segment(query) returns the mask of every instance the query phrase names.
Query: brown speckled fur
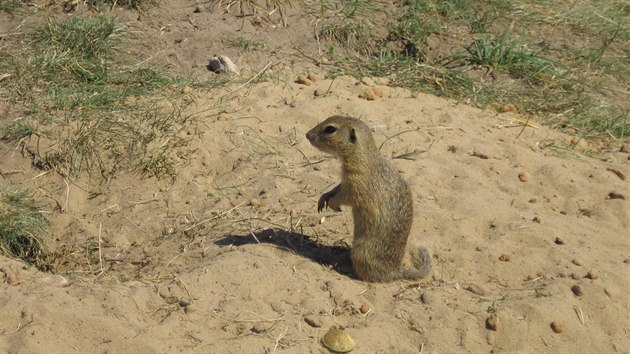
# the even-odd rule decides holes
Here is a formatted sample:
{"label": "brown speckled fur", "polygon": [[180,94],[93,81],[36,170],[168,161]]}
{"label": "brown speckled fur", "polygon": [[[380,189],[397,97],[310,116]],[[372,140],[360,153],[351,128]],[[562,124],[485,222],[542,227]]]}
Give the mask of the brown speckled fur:
{"label": "brown speckled fur", "polygon": [[384,282],[400,279],[414,280],[424,277],[431,271],[430,255],[425,247],[412,252],[414,269],[402,269],[402,263],[413,218],[413,205],[411,191],[402,176],[382,155],[376,146],[371,131],[365,123],[355,118],[340,116],[332,116],[309,131],[306,136],[313,146],[340,159],[342,163],[342,182],[330,191],[323,194],[318,202],[318,212],[326,207],[339,211],[342,204],[352,208],[354,223],[354,238],[352,248],[352,261],[355,272],[363,280],[375,282]]}

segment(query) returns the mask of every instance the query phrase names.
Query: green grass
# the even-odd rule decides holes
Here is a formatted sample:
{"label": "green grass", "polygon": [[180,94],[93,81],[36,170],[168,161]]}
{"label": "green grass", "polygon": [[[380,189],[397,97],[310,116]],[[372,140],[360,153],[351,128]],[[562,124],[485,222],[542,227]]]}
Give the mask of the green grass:
{"label": "green grass", "polygon": [[[515,105],[521,113],[535,116],[551,125],[586,138],[613,141],[628,138],[630,102],[627,97],[630,85],[630,4],[620,0],[588,1],[556,6],[525,0],[516,1],[492,0],[483,1],[461,0],[432,1],[428,0],[408,0],[399,2],[397,11],[388,5],[372,3],[370,10],[343,22],[344,27],[371,18],[376,13],[391,13],[394,20],[383,25],[388,33],[382,34],[379,25],[372,29],[369,43],[373,50],[357,47],[354,42],[367,43],[365,39],[356,40],[358,31],[353,28],[346,29],[340,26],[330,29],[322,38],[341,45],[348,51],[328,51],[338,65],[333,74],[350,74],[356,76],[387,76],[393,85],[463,100],[481,107],[502,107],[507,103]],[[428,45],[427,36],[440,39],[443,55],[438,57]]]}
{"label": "green grass", "polygon": [[227,79],[220,76],[211,81],[200,81],[170,74],[156,67],[130,64],[121,60],[125,34],[111,18],[102,16],[82,19],[75,17],[50,21],[32,34],[27,45],[6,46],[0,53],[0,71],[7,74],[0,91],[12,103],[26,108],[29,114],[4,128],[1,135],[4,140],[18,144],[40,168],[54,170],[65,176],[79,177],[82,173],[109,179],[122,172],[138,173],[149,176],[164,177],[175,177],[178,157],[187,151],[187,138],[183,131],[195,121],[192,116],[183,113],[189,102],[183,93],[186,88],[211,89],[225,84]]}
{"label": "green grass", "polygon": [[372,29],[364,23],[351,21],[344,21],[344,23],[332,23],[324,25],[320,31],[319,36],[321,38],[336,42],[342,45],[342,47],[363,54],[368,54],[373,52],[375,43],[372,34]]}
{"label": "green grass", "polygon": [[49,266],[49,256],[42,238],[48,234],[48,223],[46,219],[43,215],[40,208],[35,202],[32,196],[25,192],[12,188],[6,188],[0,191],[0,254],[6,256],[23,260],[30,264],[43,268]]}
{"label": "green grass", "polygon": [[263,41],[252,39],[247,38],[241,36],[226,40],[226,44],[231,47],[238,48],[242,52],[249,52],[262,50],[266,47],[266,43]]}
{"label": "green grass", "polygon": [[19,11],[22,5],[22,1],[18,0],[0,0],[0,12],[3,12],[11,14],[15,13]]}

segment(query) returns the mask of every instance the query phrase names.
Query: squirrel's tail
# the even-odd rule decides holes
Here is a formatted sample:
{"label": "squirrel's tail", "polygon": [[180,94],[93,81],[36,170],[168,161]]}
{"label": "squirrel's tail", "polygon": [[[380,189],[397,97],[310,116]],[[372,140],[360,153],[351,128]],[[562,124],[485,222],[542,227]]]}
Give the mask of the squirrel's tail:
{"label": "squirrel's tail", "polygon": [[402,273],[402,277],[407,280],[415,280],[426,277],[430,273],[432,268],[431,259],[428,249],[424,247],[420,247],[415,251],[411,251],[412,262],[413,268],[405,269]]}

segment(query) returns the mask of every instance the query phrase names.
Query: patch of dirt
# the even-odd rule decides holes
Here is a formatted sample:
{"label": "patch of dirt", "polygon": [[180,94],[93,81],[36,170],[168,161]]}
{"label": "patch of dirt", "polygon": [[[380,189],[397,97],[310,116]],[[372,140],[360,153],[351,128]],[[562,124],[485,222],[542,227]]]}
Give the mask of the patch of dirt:
{"label": "patch of dirt", "polygon": [[[630,255],[628,200],[606,198],[612,190],[627,194],[628,184],[610,169],[630,175],[627,151],[590,157],[554,149],[566,136],[541,126],[523,127],[524,117],[481,110],[456,102],[374,83],[383,96],[370,101],[358,97],[368,88],[353,78],[318,79],[309,86],[293,82],[299,73],[312,72],[324,77],[326,72],[296,50],[316,57],[319,52],[308,17],[297,6],[285,8],[289,27],[284,29],[281,17],[258,21],[255,14],[238,17],[207,9],[197,13],[193,2],[176,1],[140,12],[116,9],[112,12],[129,33],[147,40],[133,55],[148,54],[147,60],[198,76],[216,75],[205,68],[212,54],[228,55],[245,74],[257,72],[271,62],[271,80],[254,85],[231,85],[223,93],[189,92],[193,103],[186,113],[197,114],[199,124],[188,132],[193,153],[182,158],[178,177],[173,181],[121,175],[107,183],[86,179],[72,181],[30,167],[30,160],[6,144],[0,144],[1,181],[34,191],[46,202],[52,229],[50,247],[60,255],[53,274],[43,273],[0,256],[0,351],[9,353],[66,352],[293,352],[325,352],[319,341],[332,325],[342,326],[357,344],[356,352],[558,352],[622,351],[630,347],[628,324],[630,281],[627,259]],[[316,200],[339,180],[339,163],[310,146],[304,134],[321,120],[338,113],[363,118],[372,128],[384,155],[411,157],[393,161],[413,188],[415,217],[410,243],[429,246],[435,266],[429,279],[416,283],[369,284],[355,278],[348,258],[352,240],[351,212],[317,214]],[[266,41],[266,51],[241,53],[223,40],[241,35]],[[494,332],[486,328],[486,320],[494,312],[501,323]],[[551,322],[563,322],[561,334],[551,329]],[[579,284],[581,297],[570,289]],[[366,302],[371,311],[360,312]],[[586,278],[594,270],[600,276]]]}

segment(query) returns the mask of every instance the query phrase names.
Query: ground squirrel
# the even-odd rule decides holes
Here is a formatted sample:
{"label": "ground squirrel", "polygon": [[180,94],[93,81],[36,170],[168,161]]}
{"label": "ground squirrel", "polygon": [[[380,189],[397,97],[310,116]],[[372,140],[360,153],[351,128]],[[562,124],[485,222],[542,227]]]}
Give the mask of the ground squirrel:
{"label": "ground squirrel", "polygon": [[376,146],[371,132],[368,126],[358,119],[344,116],[334,116],[327,119],[309,131],[306,136],[313,146],[340,159],[342,163],[342,182],[330,191],[323,194],[318,201],[318,212],[327,207],[339,212],[341,204],[352,207],[354,223],[354,237],[351,254],[353,267],[358,277],[365,281],[384,282],[399,279],[418,279],[427,275],[431,269],[430,257],[427,248],[421,248],[412,251],[413,268],[405,269],[402,264],[413,217],[413,207],[411,191],[402,176],[382,155]]}

